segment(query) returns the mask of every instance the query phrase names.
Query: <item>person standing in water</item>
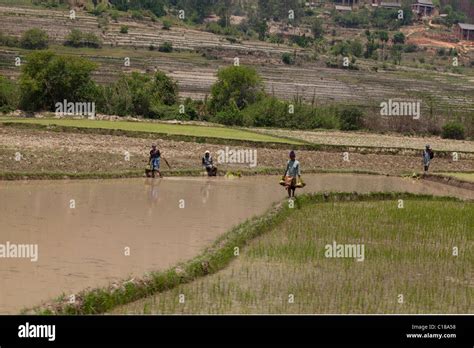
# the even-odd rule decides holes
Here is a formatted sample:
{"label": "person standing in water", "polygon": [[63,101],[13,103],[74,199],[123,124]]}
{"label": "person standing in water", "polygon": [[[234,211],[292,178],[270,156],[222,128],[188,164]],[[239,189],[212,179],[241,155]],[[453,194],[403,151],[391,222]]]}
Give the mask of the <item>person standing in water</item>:
{"label": "person standing in water", "polygon": [[156,144],[152,144],[152,148],[150,152],[150,155],[149,160],[152,172],[152,177],[155,178],[155,173],[158,173],[159,177],[162,177],[160,170],[161,153],[160,152],[157,148]]}
{"label": "person standing in water", "polygon": [[282,179],[286,188],[288,192],[288,197],[295,197],[295,193],[297,181],[297,177],[299,178],[301,177],[300,164],[298,160],[296,160],[296,153],[292,150],[289,155],[289,160],[286,167],[284,175]]}
{"label": "person standing in water", "polygon": [[425,150],[424,150],[422,155],[423,159],[424,171],[425,175],[428,172],[431,160],[434,158],[434,153],[432,150],[430,145],[426,145]]}

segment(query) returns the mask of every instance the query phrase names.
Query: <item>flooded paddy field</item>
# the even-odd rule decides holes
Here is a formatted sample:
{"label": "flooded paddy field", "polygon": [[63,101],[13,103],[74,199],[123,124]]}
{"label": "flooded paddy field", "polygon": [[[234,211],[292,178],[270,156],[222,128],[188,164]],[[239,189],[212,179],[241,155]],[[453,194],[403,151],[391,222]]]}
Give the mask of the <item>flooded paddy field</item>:
{"label": "flooded paddy field", "polygon": [[[257,176],[231,179],[219,178],[185,178],[64,181],[0,182],[0,245],[37,245],[37,260],[32,262],[32,257],[0,257],[0,314],[11,314],[62,294],[73,294],[88,287],[104,286],[127,277],[140,277],[147,272],[165,269],[179,262],[192,258],[230,228],[254,216],[264,213],[272,204],[285,198],[286,193],[278,184],[279,176]],[[474,192],[437,183],[396,177],[344,174],[317,174],[304,176],[307,186],[298,193],[333,191],[360,192],[406,192],[474,199]]]}

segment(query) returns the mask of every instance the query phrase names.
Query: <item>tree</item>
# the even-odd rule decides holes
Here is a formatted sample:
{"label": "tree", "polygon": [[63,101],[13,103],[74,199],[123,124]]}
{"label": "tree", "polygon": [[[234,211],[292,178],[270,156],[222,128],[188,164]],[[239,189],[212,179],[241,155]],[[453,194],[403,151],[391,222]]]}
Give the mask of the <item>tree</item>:
{"label": "tree", "polygon": [[23,65],[20,80],[20,107],[24,110],[30,111],[49,110],[54,110],[54,106],[57,102],[61,102],[65,99],[72,102],[89,102],[94,101],[97,93],[97,87],[91,78],[91,74],[94,70],[96,66],[91,62],[81,58],[76,57],[60,56],[50,51],[41,51],[30,54],[27,58],[27,64]]}
{"label": "tree", "polygon": [[382,44],[382,59],[384,62],[385,58],[385,45],[389,40],[389,36],[387,32],[385,31],[379,31],[378,30],[377,35]]}
{"label": "tree", "polygon": [[20,42],[20,47],[27,49],[46,49],[48,46],[48,40],[49,38],[46,32],[40,29],[36,28],[32,28],[23,33]]}
{"label": "tree", "polygon": [[371,58],[375,55],[374,54],[378,48],[378,44],[375,41],[375,34],[370,32],[370,30],[366,30],[365,33],[365,34],[367,38],[366,50],[364,56],[366,58]]}
{"label": "tree", "polygon": [[234,103],[237,107],[240,110],[260,99],[264,93],[262,80],[254,68],[243,66],[231,66],[219,70],[217,75],[218,79],[211,89],[211,109],[215,112],[226,110]]}

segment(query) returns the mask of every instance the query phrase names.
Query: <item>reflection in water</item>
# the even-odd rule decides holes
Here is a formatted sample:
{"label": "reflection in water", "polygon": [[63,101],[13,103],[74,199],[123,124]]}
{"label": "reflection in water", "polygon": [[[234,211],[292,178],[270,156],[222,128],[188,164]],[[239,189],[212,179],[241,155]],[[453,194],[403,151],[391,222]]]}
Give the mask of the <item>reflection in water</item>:
{"label": "reflection in water", "polygon": [[206,204],[209,198],[210,194],[210,189],[211,185],[210,181],[208,181],[201,187],[201,191],[202,203],[205,204]]}
{"label": "reflection in water", "polygon": [[[268,176],[264,177],[247,177],[231,180],[223,178],[184,178],[66,181],[0,182],[0,244],[9,241],[13,243],[38,244],[39,260],[35,263],[22,259],[0,259],[0,313],[14,313],[26,306],[31,306],[64,293],[71,294],[88,287],[104,286],[112,281],[132,275],[140,276],[149,271],[164,269],[196,255],[220,235],[235,225],[253,216],[262,214],[276,201],[285,199],[287,192],[278,184],[280,177]],[[473,198],[473,192],[436,183],[389,177],[361,175],[323,174],[303,176],[308,185],[297,193],[332,191],[403,191]],[[185,200],[185,209],[179,209],[179,200]],[[76,205],[72,210],[69,204],[71,199],[75,199]],[[130,256],[124,254],[124,248],[130,248]]]}

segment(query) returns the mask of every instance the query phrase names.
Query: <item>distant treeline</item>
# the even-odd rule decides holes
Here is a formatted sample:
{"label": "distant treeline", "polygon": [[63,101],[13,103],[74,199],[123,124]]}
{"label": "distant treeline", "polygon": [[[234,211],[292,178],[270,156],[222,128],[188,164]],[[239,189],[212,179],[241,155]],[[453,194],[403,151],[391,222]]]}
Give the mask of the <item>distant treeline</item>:
{"label": "distant treeline", "polygon": [[474,0],[440,0],[440,3],[443,8],[447,5],[450,5],[454,10],[462,12],[466,15],[466,20],[471,23],[474,23]]}

